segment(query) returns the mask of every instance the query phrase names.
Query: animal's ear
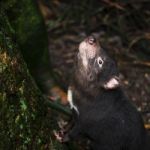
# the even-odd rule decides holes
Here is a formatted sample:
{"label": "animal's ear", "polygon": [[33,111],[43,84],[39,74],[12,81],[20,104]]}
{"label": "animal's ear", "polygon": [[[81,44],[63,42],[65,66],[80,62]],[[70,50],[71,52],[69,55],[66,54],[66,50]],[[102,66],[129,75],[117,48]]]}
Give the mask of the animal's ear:
{"label": "animal's ear", "polygon": [[112,77],[109,81],[104,84],[104,88],[109,90],[110,89],[114,89],[120,86],[119,78],[117,77]]}

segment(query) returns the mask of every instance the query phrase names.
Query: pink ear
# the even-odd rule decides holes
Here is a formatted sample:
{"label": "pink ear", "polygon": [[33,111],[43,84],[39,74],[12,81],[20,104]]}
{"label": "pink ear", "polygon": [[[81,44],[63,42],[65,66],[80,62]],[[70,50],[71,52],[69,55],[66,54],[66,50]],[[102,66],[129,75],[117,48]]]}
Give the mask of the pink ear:
{"label": "pink ear", "polygon": [[116,88],[120,85],[118,79],[114,77],[112,78],[105,84],[104,83],[104,88],[107,89],[112,89]]}

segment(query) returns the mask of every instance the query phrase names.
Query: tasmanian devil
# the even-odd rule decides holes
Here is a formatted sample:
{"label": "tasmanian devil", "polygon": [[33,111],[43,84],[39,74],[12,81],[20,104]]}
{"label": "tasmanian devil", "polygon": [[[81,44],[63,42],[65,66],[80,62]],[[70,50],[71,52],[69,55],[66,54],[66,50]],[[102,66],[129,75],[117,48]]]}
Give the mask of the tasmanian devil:
{"label": "tasmanian devil", "polygon": [[79,50],[76,56],[75,68],[74,70],[72,83],[68,91],[68,99],[70,104],[73,111],[74,123],[73,127],[65,134],[58,138],[63,142],[66,142],[70,140],[76,140],[82,137],[86,137],[90,140],[90,144],[91,150],[150,150],[150,146],[148,149],[148,139],[144,124],[141,116],[125,95],[120,85],[117,67],[115,62],[111,59],[101,47],[97,39],[93,36],[88,36],[85,40],[81,42],[79,46]]}

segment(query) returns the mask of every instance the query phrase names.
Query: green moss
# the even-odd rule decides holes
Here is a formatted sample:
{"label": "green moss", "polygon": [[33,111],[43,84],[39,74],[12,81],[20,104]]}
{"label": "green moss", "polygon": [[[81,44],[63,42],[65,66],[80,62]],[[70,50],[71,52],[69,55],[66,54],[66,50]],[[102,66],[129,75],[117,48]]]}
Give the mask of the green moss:
{"label": "green moss", "polygon": [[[6,15],[0,14],[1,29],[0,40],[0,119],[1,117],[0,126],[0,149],[10,149],[14,150],[16,149],[20,150],[35,149],[48,149],[52,150],[55,145],[54,139],[52,137],[52,130],[56,125],[52,113],[54,112],[48,113],[48,109],[44,102],[44,99],[41,93],[37,87],[27,67],[26,63],[25,63],[17,45],[15,41],[12,40],[14,36],[13,29],[10,25]],[[61,147],[62,146],[57,143],[57,146]]]}
{"label": "green moss", "polygon": [[[3,1],[2,5],[5,9],[9,18],[9,20],[15,33],[15,38],[20,47],[21,50],[26,62],[30,69],[33,69],[37,67],[38,65],[43,63],[45,65],[48,61],[48,43],[47,34],[44,22],[42,17],[40,13],[39,12],[38,7],[36,1],[28,0],[29,1],[23,0],[19,1],[13,0],[13,2],[11,2],[8,0],[7,1]],[[46,56],[45,54],[46,52]]]}

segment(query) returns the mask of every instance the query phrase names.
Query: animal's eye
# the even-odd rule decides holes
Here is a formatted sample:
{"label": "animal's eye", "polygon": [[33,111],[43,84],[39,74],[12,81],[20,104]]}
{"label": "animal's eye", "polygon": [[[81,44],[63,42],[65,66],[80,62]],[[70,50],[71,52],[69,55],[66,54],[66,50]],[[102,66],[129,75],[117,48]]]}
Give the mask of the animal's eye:
{"label": "animal's eye", "polygon": [[100,65],[104,62],[101,60],[98,61],[99,65]]}
{"label": "animal's eye", "polygon": [[101,66],[102,68],[103,62],[103,61],[101,57],[99,57],[97,58],[97,62],[100,68]]}

